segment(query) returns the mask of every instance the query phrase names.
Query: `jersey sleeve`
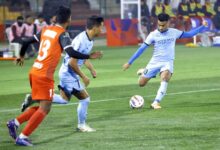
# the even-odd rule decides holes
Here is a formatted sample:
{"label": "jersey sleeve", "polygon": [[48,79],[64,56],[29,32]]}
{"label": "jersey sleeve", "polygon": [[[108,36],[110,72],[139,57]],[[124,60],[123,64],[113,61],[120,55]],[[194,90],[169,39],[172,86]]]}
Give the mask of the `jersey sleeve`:
{"label": "jersey sleeve", "polygon": [[151,32],[148,36],[144,42],[145,44],[149,46],[150,45],[152,44],[154,40],[153,37],[153,32]]}
{"label": "jersey sleeve", "polygon": [[59,38],[60,44],[63,50],[68,49],[66,48],[72,47],[71,43],[71,39],[68,33],[66,32],[65,32],[61,34]]}
{"label": "jersey sleeve", "polygon": [[74,50],[79,51],[82,39],[81,41],[79,38],[80,37],[76,37],[72,42],[71,44],[72,44]]}
{"label": "jersey sleeve", "polygon": [[68,33],[66,32],[65,32],[61,34],[59,38],[59,41],[61,46],[63,50],[65,50],[66,53],[71,57],[78,59],[89,59],[90,56],[85,54],[83,54],[79,52],[78,52],[75,50],[74,49],[71,43],[71,39]]}
{"label": "jersey sleeve", "polygon": [[173,29],[173,33],[175,34],[176,39],[182,38],[180,37],[182,36],[184,32],[180,30],[176,29]]}

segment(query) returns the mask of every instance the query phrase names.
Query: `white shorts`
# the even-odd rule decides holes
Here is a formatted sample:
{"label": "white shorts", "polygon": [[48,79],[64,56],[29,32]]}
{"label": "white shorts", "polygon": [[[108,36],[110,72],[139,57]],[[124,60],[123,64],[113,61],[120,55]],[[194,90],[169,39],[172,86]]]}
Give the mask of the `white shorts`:
{"label": "white shorts", "polygon": [[173,73],[173,61],[169,61],[165,62],[150,62],[146,67],[142,75],[142,77],[149,78],[157,77],[155,76],[160,72],[162,72],[166,70],[171,71],[169,72]]}
{"label": "white shorts", "polygon": [[79,92],[85,89],[84,85],[80,82],[79,78],[75,77],[72,76],[68,74],[67,76],[65,75],[61,75],[60,78],[60,85],[64,90],[66,93],[67,95],[67,93],[72,95],[73,94],[77,92]]}

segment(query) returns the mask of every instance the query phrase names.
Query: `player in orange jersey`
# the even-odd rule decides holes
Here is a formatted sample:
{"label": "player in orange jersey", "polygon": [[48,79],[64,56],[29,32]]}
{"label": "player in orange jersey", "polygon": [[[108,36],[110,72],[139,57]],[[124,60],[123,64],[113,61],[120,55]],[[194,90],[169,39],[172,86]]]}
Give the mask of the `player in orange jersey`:
{"label": "player in orange jersey", "polygon": [[[71,44],[71,40],[68,34],[65,29],[69,24],[71,20],[71,13],[70,9],[62,6],[58,10],[56,16],[57,25],[56,25],[43,28],[40,33],[30,38],[23,42],[20,54],[20,58],[17,59],[17,64],[23,65],[24,59],[24,55],[27,48],[31,43],[36,42],[40,42],[39,52],[38,56],[33,65],[30,71],[29,76],[30,83],[32,90],[32,99],[38,101],[39,101],[39,106],[31,107],[20,115],[14,119],[9,121],[7,124],[9,131],[10,136],[14,139],[17,145],[26,146],[33,146],[29,139],[29,137],[33,131],[37,128],[50,111],[54,89],[54,78],[53,76],[57,65],[61,56],[62,51],[65,50],[67,54],[71,57],[78,59],[100,58],[102,56],[102,52],[95,52],[88,55],[83,54],[78,52],[74,50]],[[27,121],[28,121],[27,125],[24,128],[18,137],[16,133],[18,126]]]}

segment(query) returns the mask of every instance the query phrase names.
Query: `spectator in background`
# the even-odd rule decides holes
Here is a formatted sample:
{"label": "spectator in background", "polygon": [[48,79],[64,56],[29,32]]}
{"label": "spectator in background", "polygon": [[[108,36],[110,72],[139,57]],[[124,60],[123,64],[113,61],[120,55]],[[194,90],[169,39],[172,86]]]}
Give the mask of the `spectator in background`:
{"label": "spectator in background", "polygon": [[28,15],[27,17],[26,15],[26,21],[25,26],[26,30],[25,35],[27,37],[31,37],[35,34],[37,33],[37,26],[38,25],[34,24],[34,20],[33,17]]}
{"label": "spectator in background", "polygon": [[161,0],[157,0],[155,4],[152,8],[151,13],[153,25],[152,26],[156,28],[157,26],[157,16],[162,13],[163,13],[165,9],[164,8],[163,4],[162,4]]}
{"label": "spectator in background", "polygon": [[20,43],[21,45],[22,41],[22,37],[26,36],[25,35],[26,30],[24,22],[24,18],[22,16],[18,16],[17,19],[17,21],[13,24],[11,25],[11,29],[9,31],[8,38],[10,42],[15,43]]}
{"label": "spectator in background", "polygon": [[186,0],[182,0],[180,4],[179,2],[178,11],[178,19],[179,19],[178,23],[181,25],[183,25],[182,28],[183,26],[183,30],[188,30],[189,28],[189,23],[190,25],[189,20],[189,12],[188,1]]}
{"label": "spectator in background", "polygon": [[196,4],[196,12],[197,16],[202,18],[206,15],[203,13],[201,2],[201,0],[195,0]]}
{"label": "spectator in background", "polygon": [[203,5],[202,10],[205,16],[205,17],[212,18],[214,17],[216,13],[215,12],[213,7],[210,2],[210,0],[205,0],[205,4]]}
{"label": "spectator in background", "polygon": [[47,24],[43,16],[43,14],[39,14],[37,18],[36,20],[35,18],[34,24],[38,25],[37,26],[37,32],[40,32],[43,27],[47,26]]}
{"label": "spectator in background", "polygon": [[187,0],[183,0],[181,1],[183,2],[179,3],[178,10],[178,15],[184,19],[185,20],[189,19],[189,12],[188,1]]}
{"label": "spectator in background", "polygon": [[214,9],[216,13],[216,14],[213,19],[214,24],[216,28],[216,29],[220,30],[220,0],[217,0],[214,5]]}
{"label": "spectator in background", "polygon": [[175,26],[176,22],[176,17],[174,13],[171,5],[170,4],[170,0],[164,0],[164,12],[170,16],[170,26],[173,27]]}
{"label": "spectator in background", "polygon": [[153,18],[154,16],[156,19],[159,14],[164,12],[164,7],[161,1],[162,0],[157,0],[155,4],[152,8],[151,14]]}
{"label": "spectator in background", "polygon": [[175,18],[175,14],[173,12],[172,8],[170,4],[170,0],[164,0],[164,5],[165,13],[169,15],[171,18]]}
{"label": "spectator in background", "polygon": [[192,17],[196,17],[197,15],[196,8],[196,4],[194,0],[190,0],[188,4],[189,10],[189,16]]}
{"label": "spectator in background", "polygon": [[[25,38],[31,37],[35,34],[37,33],[37,26],[38,25],[34,24],[34,20],[32,16],[26,16],[26,20],[25,27],[26,31],[25,34]],[[27,56],[29,57],[33,57],[37,51],[37,45],[38,47],[37,43],[38,44],[37,42],[36,45],[31,44],[28,48],[27,52]]]}
{"label": "spectator in background", "polygon": [[[146,0],[141,0],[141,21],[142,29],[145,35],[145,36],[148,35],[149,32],[150,34],[151,28],[150,14],[149,9],[146,3]],[[145,39],[145,38],[146,37],[142,38]]]}

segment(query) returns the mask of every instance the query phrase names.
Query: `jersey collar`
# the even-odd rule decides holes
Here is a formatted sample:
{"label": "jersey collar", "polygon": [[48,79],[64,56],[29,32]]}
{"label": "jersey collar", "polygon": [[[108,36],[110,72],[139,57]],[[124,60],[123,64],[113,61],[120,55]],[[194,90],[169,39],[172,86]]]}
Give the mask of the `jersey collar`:
{"label": "jersey collar", "polygon": [[167,32],[169,29],[170,28],[166,28],[168,29],[162,32],[158,30],[160,29],[156,29],[159,31],[157,32],[163,33]]}
{"label": "jersey collar", "polygon": [[86,34],[88,39],[90,40],[88,41],[92,41],[92,38],[91,40],[87,32],[85,31]]}

